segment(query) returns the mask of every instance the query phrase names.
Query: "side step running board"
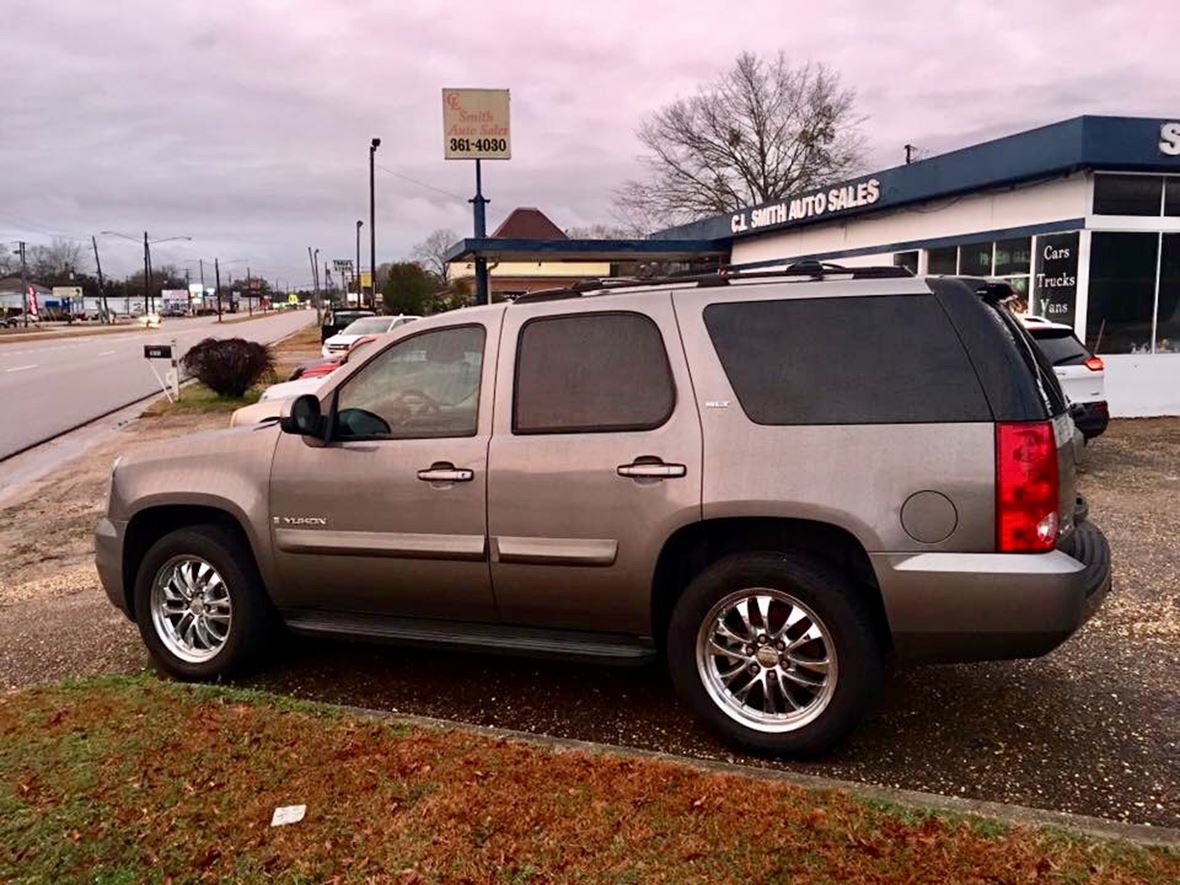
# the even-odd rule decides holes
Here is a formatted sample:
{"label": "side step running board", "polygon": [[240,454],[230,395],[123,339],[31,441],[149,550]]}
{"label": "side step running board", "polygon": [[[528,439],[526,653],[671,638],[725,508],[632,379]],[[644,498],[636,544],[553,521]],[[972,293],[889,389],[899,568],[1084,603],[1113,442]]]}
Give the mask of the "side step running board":
{"label": "side step running board", "polygon": [[447,648],[466,651],[561,659],[626,666],[642,665],[656,659],[656,648],[650,640],[622,635],[407,618],[287,608],[280,613],[291,632],[303,635],[381,641],[424,647]]}

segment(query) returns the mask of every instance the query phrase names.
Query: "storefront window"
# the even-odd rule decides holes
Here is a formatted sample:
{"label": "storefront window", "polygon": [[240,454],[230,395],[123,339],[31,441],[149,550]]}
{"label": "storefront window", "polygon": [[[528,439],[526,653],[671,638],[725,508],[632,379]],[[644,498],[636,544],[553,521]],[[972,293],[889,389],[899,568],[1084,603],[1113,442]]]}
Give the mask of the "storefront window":
{"label": "storefront window", "polygon": [[1172,177],[1165,179],[1165,185],[1166,189],[1164,214],[1168,216],[1180,216],[1180,177]]}
{"label": "storefront window", "polygon": [[1095,232],[1091,240],[1089,299],[1086,330],[1087,344],[1092,351],[1099,353],[1136,353],[1151,352],[1152,328],[1159,235],[1155,233],[1117,233]]}
{"label": "storefront window", "polygon": [[1118,175],[1100,174],[1095,176],[1093,213],[1103,215],[1148,216],[1160,216],[1163,181],[1162,177],[1142,175]]}
{"label": "storefront window", "polygon": [[908,251],[894,254],[893,259],[894,266],[903,267],[907,269],[912,273],[917,274],[918,270],[918,251]]}
{"label": "storefront window", "polygon": [[1156,352],[1173,353],[1180,353],[1180,234],[1165,234],[1162,238],[1163,245],[1160,266],[1159,300],[1157,313]]}
{"label": "storefront window", "polygon": [[960,249],[959,274],[971,276],[992,276],[992,249],[993,245],[991,241],[961,246]]}
{"label": "storefront window", "polygon": [[1032,313],[1066,325],[1074,326],[1077,289],[1079,232],[1037,236],[1033,289]]}
{"label": "storefront window", "polygon": [[957,273],[957,247],[951,247],[928,249],[928,273],[932,275],[952,275]]}
{"label": "storefront window", "polygon": [[1016,274],[1028,274],[1030,270],[1031,250],[1031,238],[1026,237],[1017,239],[1002,240],[995,242],[995,259],[994,274],[998,276],[1004,276]]}

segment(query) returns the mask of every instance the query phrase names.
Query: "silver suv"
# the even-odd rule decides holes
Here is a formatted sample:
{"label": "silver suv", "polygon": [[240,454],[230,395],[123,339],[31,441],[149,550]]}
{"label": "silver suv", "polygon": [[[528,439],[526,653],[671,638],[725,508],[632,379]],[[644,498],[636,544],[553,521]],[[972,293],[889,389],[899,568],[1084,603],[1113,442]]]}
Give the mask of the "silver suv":
{"label": "silver suv", "polygon": [[218,679],[257,657],[280,624],[297,633],[632,664],[664,654],[677,690],[702,720],[736,746],[770,752],[819,752],[842,738],[879,696],[886,659],[960,661],[1042,655],[1061,643],[1093,612],[1110,587],[1109,549],[1075,494],[1072,424],[1051,367],[1002,303],[1007,287],[977,279],[916,278],[897,268],[841,268],[811,264],[777,272],[731,273],[569,289],[430,317],[397,329],[329,378],[320,392],[291,401],[278,421],[143,446],[115,462],[107,514],[97,529],[97,567],[112,602],[133,618],[158,665],[183,679]]}

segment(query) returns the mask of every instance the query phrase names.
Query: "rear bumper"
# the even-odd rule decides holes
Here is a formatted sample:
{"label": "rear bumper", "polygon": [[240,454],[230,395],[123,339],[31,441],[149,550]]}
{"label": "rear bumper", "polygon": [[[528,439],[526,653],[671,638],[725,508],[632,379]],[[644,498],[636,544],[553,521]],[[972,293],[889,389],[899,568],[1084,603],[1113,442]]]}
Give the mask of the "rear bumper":
{"label": "rear bumper", "polygon": [[123,578],[123,549],[127,523],[103,517],[98,524],[95,534],[95,562],[100,580],[110,601],[128,617],[133,617],[128,607]]}
{"label": "rear bumper", "polygon": [[1093,615],[1111,588],[1110,547],[1099,528],[1085,520],[1052,552],[1039,554],[957,553],[877,554],[870,556],[879,581],[897,655],[900,659],[947,662],[1036,657],[1057,647]]}
{"label": "rear bumper", "polygon": [[1079,430],[1087,440],[1094,438],[1102,434],[1107,428],[1110,419],[1108,403],[1104,401],[1079,403],[1081,407],[1079,415],[1073,419]]}

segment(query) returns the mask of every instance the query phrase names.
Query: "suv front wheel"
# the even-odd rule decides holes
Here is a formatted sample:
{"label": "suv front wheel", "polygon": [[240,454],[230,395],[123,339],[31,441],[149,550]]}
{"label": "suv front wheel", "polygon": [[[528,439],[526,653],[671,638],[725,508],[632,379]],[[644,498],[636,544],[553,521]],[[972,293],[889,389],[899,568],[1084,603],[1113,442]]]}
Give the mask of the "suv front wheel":
{"label": "suv front wheel", "polygon": [[823,563],[798,554],[751,553],[730,555],[707,568],[689,584],[673,612],[667,639],[669,669],[679,693],[697,714],[729,743],[756,752],[807,754],[829,750],[853,728],[880,693],[883,671],[882,653],[868,611],[851,582]]}
{"label": "suv front wheel", "polygon": [[270,634],[272,620],[268,601],[248,547],[233,533],[218,525],[200,525],[173,531],[155,542],[146,554],[138,570],[134,597],[136,620],[142,637],[157,666],[174,676],[188,680],[209,680],[227,676],[244,668],[260,652]]}

